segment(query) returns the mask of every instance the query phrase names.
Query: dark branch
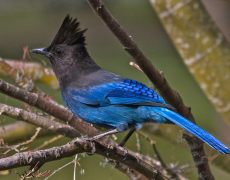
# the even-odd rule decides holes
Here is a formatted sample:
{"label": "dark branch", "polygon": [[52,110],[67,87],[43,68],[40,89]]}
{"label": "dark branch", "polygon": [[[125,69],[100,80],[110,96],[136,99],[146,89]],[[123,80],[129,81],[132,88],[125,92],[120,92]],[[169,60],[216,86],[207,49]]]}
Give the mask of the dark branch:
{"label": "dark branch", "polygon": [[[190,110],[190,108],[185,106],[181,97],[176,91],[172,89],[167,81],[163,75],[153,66],[151,62],[143,53],[138,47],[136,43],[132,40],[131,36],[128,35],[124,29],[112,15],[105,6],[100,0],[87,0],[96,13],[99,15],[104,22],[118,39],[124,47],[124,48],[134,59],[139,66],[156,87],[164,98],[166,99],[168,103],[175,107],[180,114],[189,119],[195,123],[195,120]],[[189,135],[186,135],[185,138],[190,148],[193,159],[198,170],[199,178],[202,179],[214,179],[214,178],[209,167],[208,160],[205,154],[204,148],[203,147],[203,143],[198,139]]]}

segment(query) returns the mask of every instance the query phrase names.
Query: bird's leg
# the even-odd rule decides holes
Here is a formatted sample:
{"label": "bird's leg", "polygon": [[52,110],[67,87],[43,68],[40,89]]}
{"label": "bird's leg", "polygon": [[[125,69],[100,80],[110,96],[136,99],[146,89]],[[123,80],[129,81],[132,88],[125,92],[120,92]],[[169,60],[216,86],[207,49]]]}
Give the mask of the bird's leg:
{"label": "bird's leg", "polygon": [[104,137],[110,135],[115,134],[119,132],[117,129],[114,129],[109,131],[93,136],[94,137],[89,137],[88,140],[93,141]]}
{"label": "bird's leg", "polygon": [[135,131],[137,129],[134,127],[132,127],[129,131],[128,133],[122,140],[119,144],[119,146],[123,147],[131,136]]}

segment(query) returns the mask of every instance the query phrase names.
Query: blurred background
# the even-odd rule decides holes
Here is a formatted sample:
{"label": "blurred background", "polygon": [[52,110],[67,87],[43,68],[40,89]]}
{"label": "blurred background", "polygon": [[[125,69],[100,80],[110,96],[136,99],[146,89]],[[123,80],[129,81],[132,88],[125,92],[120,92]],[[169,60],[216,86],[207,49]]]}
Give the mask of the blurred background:
{"label": "blurred background", "polygon": [[[21,59],[23,47],[35,48],[47,46],[51,41],[59,27],[64,17],[68,14],[79,19],[82,28],[87,28],[86,38],[87,45],[90,53],[97,63],[104,68],[127,77],[138,80],[150,86],[152,86],[144,74],[129,65],[129,62],[134,60],[123,50],[124,49],[108,29],[94,13],[84,0],[42,0],[38,1],[24,0],[17,1],[13,0],[0,0],[0,57],[8,59]],[[123,0],[106,0],[106,4],[113,14],[126,29],[144,52],[152,61],[155,66],[164,73],[166,78],[170,83],[181,95],[187,105],[191,106],[198,124],[222,139],[226,144],[230,144],[229,134],[229,130],[214,109],[188,71],[183,62],[171,43],[156,14],[148,1],[132,0],[133,1]],[[196,175],[194,166],[191,160],[191,155],[186,147],[186,143],[181,139],[182,131],[178,128],[174,128],[175,132],[176,141],[171,141],[163,138],[156,134],[152,137],[156,142],[158,148],[166,162],[182,165],[186,164],[190,167],[185,170],[185,174],[191,179],[195,179]],[[105,162],[102,157],[98,156],[79,155],[80,159],[80,167],[78,167],[77,179],[109,179],[113,180],[118,179],[128,179],[123,175]],[[219,27],[229,41],[230,37],[230,1],[226,0],[203,0],[205,5],[212,17],[217,23]],[[74,166],[70,165],[59,172],[50,179],[72,179]],[[45,170],[48,169],[52,170],[62,166],[74,158],[67,158],[65,159],[48,163],[41,169]],[[52,89],[38,83],[39,87],[57,100],[62,103],[58,89]],[[25,168],[19,168],[11,171],[9,175],[5,176],[0,175],[0,179],[10,180],[19,178],[18,173],[24,172]],[[150,144],[143,138],[141,138],[142,153],[154,156]],[[222,179],[230,179],[229,175],[218,167],[212,166],[213,173]],[[48,62],[40,57],[32,55],[33,61],[49,66]],[[1,94],[0,99],[1,103],[16,104],[11,99]],[[132,139],[128,144],[128,147],[134,150],[136,149],[136,141],[134,135]],[[0,116],[1,123],[9,123],[6,117]],[[68,140],[62,138],[62,142],[56,143],[55,145],[62,144]],[[37,143],[43,142],[47,138],[40,138]],[[0,77],[7,80],[7,77]]]}

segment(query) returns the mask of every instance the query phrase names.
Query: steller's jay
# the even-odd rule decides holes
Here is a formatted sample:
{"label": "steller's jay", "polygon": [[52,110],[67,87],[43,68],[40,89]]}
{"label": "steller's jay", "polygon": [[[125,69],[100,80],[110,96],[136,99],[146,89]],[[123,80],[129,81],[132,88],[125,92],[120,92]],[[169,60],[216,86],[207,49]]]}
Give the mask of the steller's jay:
{"label": "steller's jay", "polygon": [[176,112],[173,107],[166,103],[162,97],[158,93],[139,82],[125,78],[103,69],[96,64],[89,55],[85,46],[84,30],[79,29],[79,22],[75,19],[66,16],[60,28],[49,47],[38,49],[33,49],[32,52],[44,55],[50,60],[52,67],[59,82],[63,99],[65,104],[73,113],[75,115],[90,123],[110,128],[112,130],[94,137],[95,139],[111,134],[127,130],[128,128],[133,129],[139,129],[144,122],[165,123],[174,123],[200,139],[219,152],[226,154],[230,154],[230,149],[213,136]]}

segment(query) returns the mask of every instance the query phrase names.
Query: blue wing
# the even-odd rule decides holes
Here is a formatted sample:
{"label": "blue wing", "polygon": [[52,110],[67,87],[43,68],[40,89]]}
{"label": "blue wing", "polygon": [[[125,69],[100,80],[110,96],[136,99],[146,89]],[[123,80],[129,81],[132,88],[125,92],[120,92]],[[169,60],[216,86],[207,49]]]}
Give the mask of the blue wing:
{"label": "blue wing", "polygon": [[110,82],[103,84],[98,85],[84,89],[77,90],[73,88],[69,90],[72,97],[76,100],[84,104],[95,106],[121,105],[126,105],[131,106],[129,105],[138,106],[142,105],[165,107],[171,109],[173,109],[170,105],[166,104],[163,98],[156,92],[152,89],[149,88],[143,84],[134,80],[125,79],[123,80],[116,81],[114,82]]}
{"label": "blue wing", "polygon": [[131,104],[151,102],[160,103],[165,103],[164,99],[160,96],[154,90],[149,88],[143,84],[134,80],[132,80],[126,79],[118,83],[116,83],[116,88],[115,88],[108,93],[106,97],[110,102],[112,104]]}
{"label": "blue wing", "polygon": [[100,125],[108,125],[114,128],[114,127],[122,131],[126,129],[130,125],[138,127],[142,124],[145,119],[146,118],[138,117],[138,113],[137,108],[140,106],[144,106],[165,107],[171,109],[160,96],[153,90],[149,88],[143,84],[133,80],[119,79],[120,80],[100,84],[88,87],[80,88],[70,87],[61,93],[66,104],[74,114],[84,119],[88,122]]}
{"label": "blue wing", "polygon": [[89,87],[83,89],[69,88],[67,94],[64,94],[65,101],[72,111],[89,122],[101,125],[106,125],[117,129],[121,131],[127,129],[129,125],[134,125],[137,127],[144,122],[149,120],[153,122],[163,123],[167,122],[171,122],[181,127],[202,140],[215,149],[222,153],[228,154],[230,152],[229,148],[213,136],[204,130],[178,114],[171,108],[158,93],[139,82],[125,79],[106,83]]}

